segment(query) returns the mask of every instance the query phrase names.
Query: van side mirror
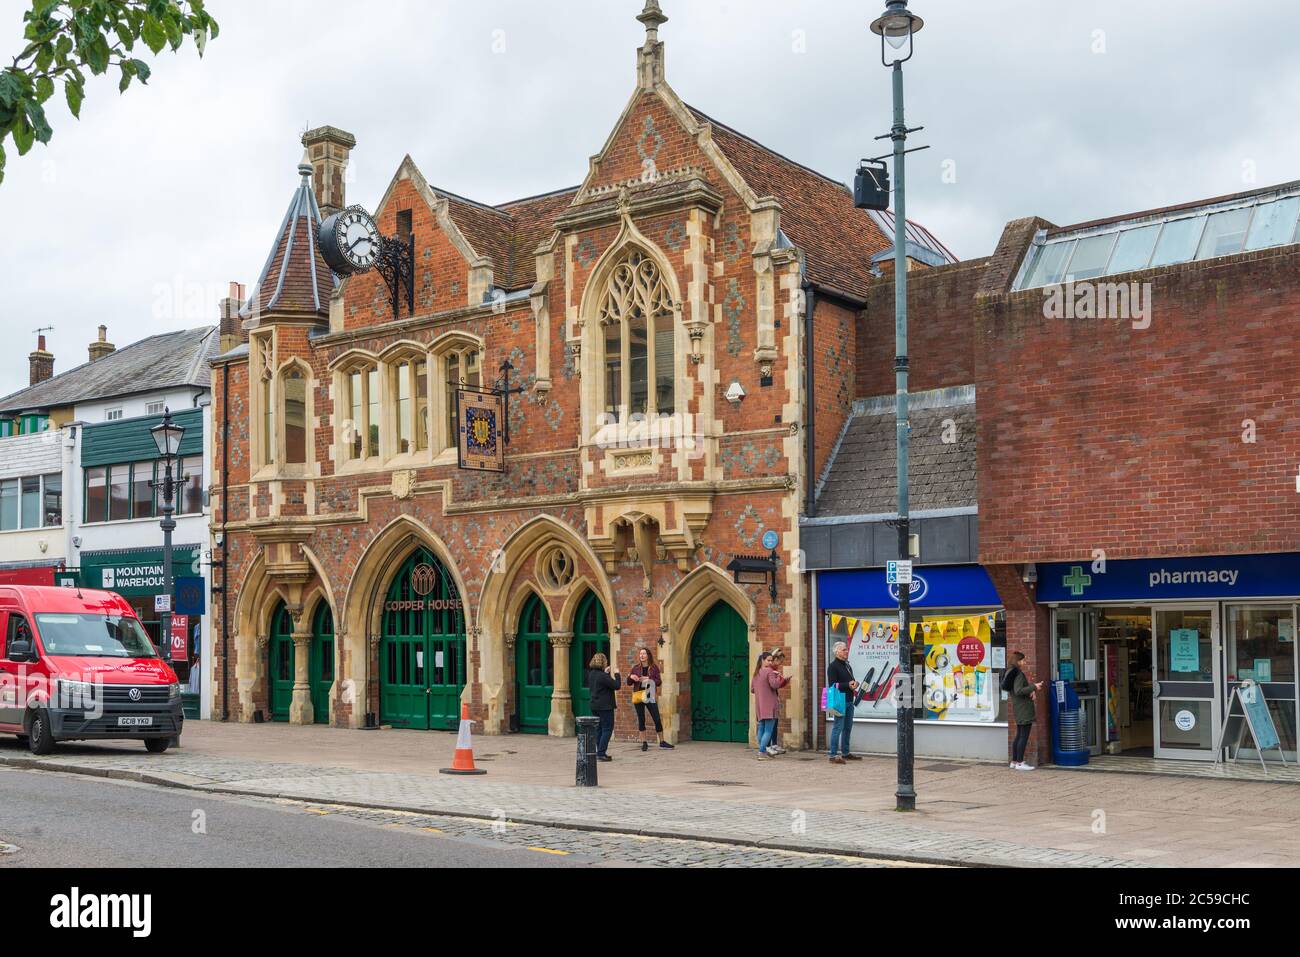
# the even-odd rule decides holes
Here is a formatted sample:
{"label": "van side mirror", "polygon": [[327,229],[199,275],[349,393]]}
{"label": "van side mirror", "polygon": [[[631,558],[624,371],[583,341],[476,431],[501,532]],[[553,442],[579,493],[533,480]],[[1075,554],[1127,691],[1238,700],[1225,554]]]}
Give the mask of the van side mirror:
{"label": "van side mirror", "polygon": [[16,639],[10,642],[8,657],[10,661],[25,663],[35,662],[36,658],[31,640]]}

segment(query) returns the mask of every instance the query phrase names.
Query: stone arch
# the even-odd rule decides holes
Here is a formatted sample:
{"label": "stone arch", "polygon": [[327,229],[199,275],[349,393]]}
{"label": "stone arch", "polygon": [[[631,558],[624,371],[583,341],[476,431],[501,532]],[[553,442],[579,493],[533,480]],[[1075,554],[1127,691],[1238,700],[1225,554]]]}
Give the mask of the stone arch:
{"label": "stone arch", "polygon": [[[359,560],[345,594],[341,614],[335,613],[336,673],[339,703],[350,705],[346,726],[357,728],[362,727],[370,696],[370,667],[372,644],[377,645],[382,622],[383,598],[397,569],[416,548],[423,546],[430,550],[449,573],[460,595],[468,644],[466,657],[472,656],[475,616],[461,571],[443,540],[425,524],[412,517],[403,515],[396,518],[374,537]],[[469,702],[475,680],[471,659],[462,700]]]}
{"label": "stone arch", "polygon": [[[719,566],[704,562],[686,576],[666,595],[661,607],[661,633],[665,641],[660,657],[664,663],[662,707],[666,733],[671,743],[676,743],[681,731],[680,705],[682,694],[680,676],[690,671],[690,649],[696,630],[705,616],[720,600],[729,605],[747,625],[750,660],[755,660],[760,650],[756,631],[757,610],[753,600]],[[755,739],[755,724],[751,708],[750,721],[751,744]]]}
{"label": "stone arch", "polygon": [[[576,575],[569,588],[592,589],[603,601],[612,621],[616,606],[612,589],[599,560],[587,541],[570,526],[551,515],[541,514],[525,522],[510,535],[495,556],[485,580],[479,602],[480,681],[487,710],[484,733],[501,734],[508,726],[507,693],[512,672],[505,644],[505,635],[517,628],[517,621],[509,617],[522,609],[522,601],[517,598],[515,584],[521,575],[531,569],[536,552],[554,542],[563,543],[586,568],[586,574]],[[572,629],[558,622],[571,622],[571,612],[567,599],[560,616],[554,620],[556,631]],[[617,627],[611,637],[611,653],[618,653]],[[569,725],[560,721],[555,727],[563,731]]]}
{"label": "stone arch", "polygon": [[598,585],[587,575],[576,576],[570,585],[554,623],[556,630],[566,632],[576,632],[576,613],[588,591],[594,593],[605,606],[606,617],[611,633],[613,629],[613,607],[606,603]]}

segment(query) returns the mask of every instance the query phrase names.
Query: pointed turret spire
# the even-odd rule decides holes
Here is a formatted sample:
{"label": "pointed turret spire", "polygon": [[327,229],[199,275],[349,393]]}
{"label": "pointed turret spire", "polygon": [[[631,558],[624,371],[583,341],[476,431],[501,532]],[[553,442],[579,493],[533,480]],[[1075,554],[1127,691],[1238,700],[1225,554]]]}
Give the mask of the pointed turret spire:
{"label": "pointed turret spire", "polygon": [[306,313],[327,317],[335,279],[321,257],[318,246],[318,232],[321,218],[312,184],[313,166],[306,151],[297,169],[302,179],[296,189],[261,274],[241,312],[243,318],[273,312]]}
{"label": "pointed turret spire", "polygon": [[663,13],[658,0],[646,0],[645,8],[637,18],[646,27],[646,43],[638,53],[638,80],[641,90],[651,90],[664,81],[664,44],[658,39],[659,28],[670,19]]}

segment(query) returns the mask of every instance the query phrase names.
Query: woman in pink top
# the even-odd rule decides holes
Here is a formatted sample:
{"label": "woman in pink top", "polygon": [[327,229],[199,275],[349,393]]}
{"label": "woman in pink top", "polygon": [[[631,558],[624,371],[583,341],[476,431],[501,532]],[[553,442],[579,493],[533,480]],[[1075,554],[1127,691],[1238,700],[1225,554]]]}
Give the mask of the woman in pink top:
{"label": "woman in pink top", "polygon": [[775,653],[764,652],[759,657],[755,673],[751,682],[751,690],[755,697],[755,704],[759,743],[758,759],[762,760],[771,758],[778,751],[772,743],[775,734],[780,704],[779,691],[789,683],[789,679],[783,676],[778,669],[783,657],[779,651]]}

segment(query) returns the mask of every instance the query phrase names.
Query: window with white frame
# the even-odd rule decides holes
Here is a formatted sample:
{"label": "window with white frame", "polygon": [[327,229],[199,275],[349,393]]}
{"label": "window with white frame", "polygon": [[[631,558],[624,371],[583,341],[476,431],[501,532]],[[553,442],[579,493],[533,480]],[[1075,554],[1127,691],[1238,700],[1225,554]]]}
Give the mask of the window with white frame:
{"label": "window with white frame", "polygon": [[149,402],[146,408],[146,414],[151,416],[164,414],[165,408],[165,402],[161,401]]}
{"label": "window with white frame", "polygon": [[46,475],[30,476],[0,480],[0,531],[13,531],[55,527],[62,524],[62,506],[61,475],[54,473]]}
{"label": "window with white frame", "polygon": [[601,295],[598,318],[602,330],[603,406],[609,420],[626,423],[630,418],[673,414],[675,407],[675,337],[673,301],[667,284],[656,262],[639,249],[632,249],[614,268]]}
{"label": "window with white frame", "polygon": [[105,421],[117,421],[123,419],[124,415],[124,410],[121,406],[105,410]]}

